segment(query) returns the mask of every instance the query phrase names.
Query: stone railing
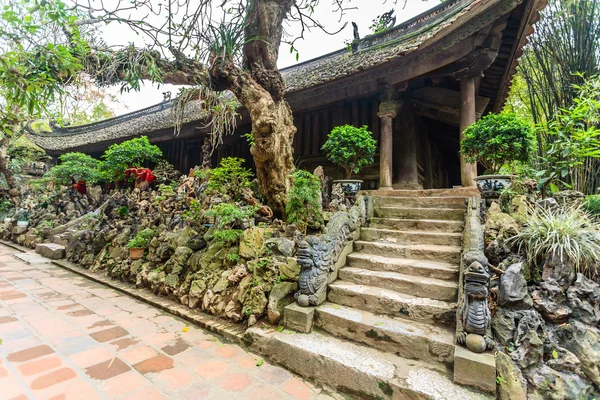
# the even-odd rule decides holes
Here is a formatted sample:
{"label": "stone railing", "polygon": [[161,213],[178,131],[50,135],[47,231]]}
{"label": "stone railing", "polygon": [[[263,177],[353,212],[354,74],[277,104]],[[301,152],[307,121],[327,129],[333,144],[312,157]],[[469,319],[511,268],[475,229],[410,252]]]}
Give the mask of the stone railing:
{"label": "stone railing", "polygon": [[365,223],[369,212],[369,197],[359,195],[354,206],[348,211],[339,211],[335,213],[326,227],[324,235],[318,236],[308,236],[298,244],[297,262],[301,267],[299,279],[299,290],[295,295],[298,305],[302,307],[316,306],[325,301],[326,297],[328,284],[336,280],[338,271],[346,262],[346,256],[353,250],[353,242],[358,238],[360,226]]}
{"label": "stone railing", "polygon": [[488,271],[488,261],[484,253],[484,238],[481,220],[481,199],[477,197],[472,197],[468,199],[463,240],[463,251],[460,268],[459,291],[456,327],[456,340],[458,344],[464,345],[472,351],[479,353],[492,348],[494,344],[491,327],[491,317],[488,304],[489,286],[490,275]]}

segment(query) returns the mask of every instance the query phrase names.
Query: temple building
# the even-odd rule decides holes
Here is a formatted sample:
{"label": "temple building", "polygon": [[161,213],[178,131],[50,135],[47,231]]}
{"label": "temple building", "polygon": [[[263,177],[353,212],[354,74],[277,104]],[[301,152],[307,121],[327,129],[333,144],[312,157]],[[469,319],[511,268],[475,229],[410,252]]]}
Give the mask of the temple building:
{"label": "temple building", "polygon": [[[476,165],[464,163],[459,154],[461,132],[483,114],[502,111],[521,53],[545,0],[448,0],[420,15],[377,34],[365,37],[356,42],[353,50],[343,49],[281,70],[286,86],[286,97],[293,110],[297,132],[294,142],[294,155],[297,167],[311,171],[320,164],[329,176],[340,179],[343,173],[327,160],[321,149],[333,127],[344,124],[365,125],[372,131],[379,148],[373,165],[364,169],[355,177],[364,180],[364,189],[409,188],[450,188],[457,185],[472,186],[477,170]],[[92,124],[56,129],[48,133],[30,132],[31,139],[53,157],[71,151],[80,151],[98,157],[112,144],[145,135],[163,150],[166,158],[183,173],[201,162],[203,140],[210,132],[204,125],[200,108],[190,107],[179,135],[174,136],[174,117],[171,111],[172,102],[166,101],[152,107]],[[242,118],[234,135],[227,136],[213,154],[213,166],[223,157],[233,156],[245,158],[251,167],[252,161],[247,140],[240,136],[251,131],[247,114],[241,109]]]}

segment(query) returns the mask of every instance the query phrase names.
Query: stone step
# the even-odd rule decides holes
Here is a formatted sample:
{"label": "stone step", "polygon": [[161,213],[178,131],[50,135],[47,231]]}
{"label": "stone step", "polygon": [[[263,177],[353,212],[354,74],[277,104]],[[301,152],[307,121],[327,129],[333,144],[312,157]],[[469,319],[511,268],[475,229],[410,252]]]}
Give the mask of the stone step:
{"label": "stone step", "polygon": [[404,245],[421,244],[460,246],[462,241],[462,234],[458,233],[426,232],[428,231],[403,231],[392,229],[370,228],[361,228],[361,240],[372,241],[382,240],[387,242],[391,242]]}
{"label": "stone step", "polygon": [[433,278],[419,277],[392,272],[384,271],[374,271],[358,268],[348,267],[344,267],[339,270],[339,277],[341,280],[387,289],[420,297],[443,301],[455,302],[457,298],[458,288],[457,282],[451,282]]}
{"label": "stone step", "polygon": [[355,251],[365,254],[371,254],[392,257],[417,259],[443,262],[457,265],[460,263],[461,247],[457,246],[420,245],[402,245],[381,241],[374,242],[358,240],[354,242],[354,247]]}
{"label": "stone step", "polygon": [[436,232],[459,233],[463,233],[464,221],[438,220],[416,219],[379,218],[375,217],[370,219],[369,223],[369,227],[373,228],[392,229],[407,231],[415,230],[422,231]]}
{"label": "stone step", "polygon": [[447,368],[452,367],[454,352],[454,334],[452,330],[431,324],[397,318],[376,315],[370,312],[327,302],[315,309],[315,325],[337,337],[362,343],[368,346],[406,358],[428,362],[445,372]]}
{"label": "stone step", "polygon": [[65,233],[62,233],[64,234],[53,235],[51,239],[52,239],[52,243],[64,246],[66,246],[68,245],[68,241],[67,237]]}
{"label": "stone step", "polygon": [[246,332],[244,338],[251,348],[295,373],[342,393],[347,393],[358,398],[381,399],[409,399],[413,400],[436,399],[459,400],[479,400],[493,398],[452,383],[450,374],[431,369],[431,364],[417,360],[411,360],[315,331],[308,334],[302,334],[289,331],[264,330],[259,327],[251,327]]}
{"label": "stone step", "polygon": [[421,208],[407,207],[385,206],[381,207],[374,207],[374,213],[376,217],[389,218],[427,219],[451,220],[454,221],[464,221],[465,209],[441,208]]}
{"label": "stone step", "polygon": [[462,187],[458,188],[455,188],[415,190],[403,190],[399,189],[389,190],[362,190],[357,194],[361,195],[383,197],[383,196],[390,197],[464,197],[471,197],[473,196],[480,197],[480,193],[476,187]]}
{"label": "stone step", "polygon": [[453,303],[425,298],[381,288],[337,280],[329,285],[328,300],[334,303],[372,312],[373,313],[394,316],[400,316],[413,320],[434,323],[447,327],[455,328],[457,303]]}
{"label": "stone step", "polygon": [[419,260],[400,258],[387,257],[375,255],[359,253],[351,253],[347,258],[347,265],[351,267],[379,271],[385,271],[396,272],[408,275],[428,277],[438,279],[443,279],[457,282],[459,277],[459,270],[458,266],[447,263]]}
{"label": "stone step", "polygon": [[410,208],[414,207],[425,208],[446,208],[465,209],[466,207],[466,197],[451,197],[447,196],[443,197],[407,197],[385,196],[372,196],[374,207],[385,206],[396,206]]}
{"label": "stone step", "polygon": [[53,243],[40,243],[42,244],[37,244],[35,249],[36,253],[53,260],[63,259],[65,255],[65,246]]}

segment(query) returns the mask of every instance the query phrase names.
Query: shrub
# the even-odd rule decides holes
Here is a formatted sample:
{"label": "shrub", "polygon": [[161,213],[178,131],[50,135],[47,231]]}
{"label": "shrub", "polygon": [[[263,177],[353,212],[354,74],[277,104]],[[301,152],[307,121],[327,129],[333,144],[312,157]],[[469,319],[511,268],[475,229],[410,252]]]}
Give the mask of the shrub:
{"label": "shrub", "polygon": [[0,198],[0,219],[2,219],[6,218],[10,216],[14,210],[14,207],[12,203],[8,200]]}
{"label": "shrub", "polygon": [[123,205],[117,211],[117,215],[118,213],[119,218],[123,219],[128,216],[129,211],[128,207]]}
{"label": "shrub", "polygon": [[548,256],[559,256],[561,260],[569,260],[578,272],[588,273],[589,269],[596,260],[600,259],[600,228],[592,223],[589,216],[581,207],[569,207],[563,206],[553,210],[549,210],[539,207],[531,214],[524,229],[510,240],[516,242],[525,249],[528,264],[538,268]]}
{"label": "shrub", "polygon": [[487,173],[496,174],[504,164],[514,161],[527,162],[533,147],[533,136],[531,128],[527,122],[518,118],[512,113],[503,113],[501,114],[489,114],[468,127],[464,133],[464,138],[461,144],[461,153],[464,154],[467,162],[478,162],[483,165]]}
{"label": "shrub", "polygon": [[227,246],[232,246],[237,243],[243,232],[240,228],[244,223],[244,222],[252,218],[257,209],[256,207],[250,206],[238,207],[237,205],[228,203],[221,203],[213,206],[205,212],[206,217],[215,217],[215,225],[214,240],[221,241]]}
{"label": "shrub", "polygon": [[132,239],[127,243],[127,248],[147,248],[155,233],[152,229],[146,228],[141,231]]}
{"label": "shrub", "polygon": [[585,198],[584,206],[585,208],[592,216],[600,218],[600,195],[590,195]]}
{"label": "shrub", "polygon": [[297,225],[298,229],[305,232],[310,220],[319,225],[323,223],[323,218],[320,201],[321,193],[321,187],[319,178],[304,170],[297,170],[292,176],[293,186],[288,194],[286,210],[286,218],[288,223]]}
{"label": "shrub", "polygon": [[151,144],[146,136],[132,139],[119,144],[114,144],[109,147],[102,156],[103,161],[100,167],[103,173],[105,178],[109,181],[121,180],[125,178],[125,170],[131,167],[137,167],[148,166],[147,164],[158,162],[163,155],[161,150],[156,146]]}
{"label": "shrub", "polygon": [[240,158],[230,157],[222,159],[218,168],[213,169],[210,173],[210,177],[207,186],[208,191],[214,193],[220,193],[229,196],[233,201],[241,200],[243,190],[251,186],[251,179],[253,175],[250,170],[242,166],[244,160]]}
{"label": "shrub", "polygon": [[372,138],[372,133],[367,130],[367,126],[363,126],[359,128],[349,125],[334,127],[322,149],[327,152],[327,159],[344,169],[345,179],[349,179],[353,173],[358,173],[363,167],[373,163],[376,146],[376,141]]}
{"label": "shrub", "polygon": [[101,180],[101,175],[98,169],[100,162],[92,157],[83,153],[76,152],[62,154],[59,158],[60,163],[52,168],[39,180],[31,180],[30,183],[34,188],[37,185],[44,185],[52,181],[59,185],[68,185],[73,181],[82,180],[90,184],[96,183]]}

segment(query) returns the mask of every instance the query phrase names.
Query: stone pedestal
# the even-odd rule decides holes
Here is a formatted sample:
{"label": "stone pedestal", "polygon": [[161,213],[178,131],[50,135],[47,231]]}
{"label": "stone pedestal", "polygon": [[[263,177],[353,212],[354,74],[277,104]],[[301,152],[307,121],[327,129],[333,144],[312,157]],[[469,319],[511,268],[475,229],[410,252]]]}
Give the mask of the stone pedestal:
{"label": "stone pedestal", "polygon": [[380,179],[379,190],[392,190],[393,162],[393,120],[396,116],[400,106],[398,102],[394,101],[388,101],[380,103],[378,116],[381,120],[380,143]]}
{"label": "stone pedestal", "polygon": [[37,244],[35,249],[36,253],[53,260],[63,259],[65,255],[65,246],[53,243],[43,243],[41,244]]}
{"label": "stone pedestal", "polygon": [[496,364],[494,355],[491,353],[483,353],[477,354],[461,346],[455,346],[454,363],[454,382],[466,386],[470,386],[482,391],[495,395],[496,391]]}
{"label": "stone pedestal", "polygon": [[303,333],[310,333],[313,325],[315,307],[300,307],[297,303],[293,303],[284,308],[284,324],[285,328],[297,331]]}
{"label": "stone pedestal", "polygon": [[[461,97],[460,118],[460,140],[462,144],[464,137],[464,130],[476,121],[475,94],[475,77],[465,77],[460,80]],[[464,156],[460,153],[460,159],[461,181],[463,187],[470,187],[476,185],[474,179],[477,175],[477,171],[476,164],[472,163],[467,163]]]}

